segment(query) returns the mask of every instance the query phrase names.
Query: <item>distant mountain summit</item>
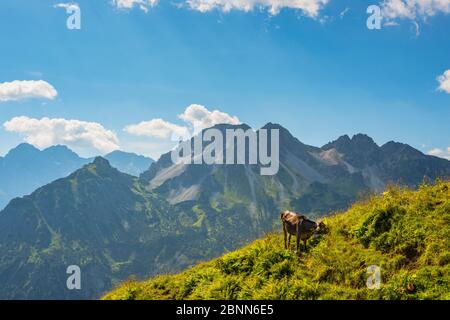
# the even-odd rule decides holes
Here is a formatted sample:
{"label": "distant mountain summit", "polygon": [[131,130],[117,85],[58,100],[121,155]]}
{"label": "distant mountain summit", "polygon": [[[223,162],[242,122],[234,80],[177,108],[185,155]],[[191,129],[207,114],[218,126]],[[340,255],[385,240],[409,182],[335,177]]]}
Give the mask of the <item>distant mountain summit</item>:
{"label": "distant mountain summit", "polygon": [[58,178],[68,175],[89,161],[88,159],[83,159],[66,147],[60,146],[52,147],[42,150],[42,151],[29,144],[23,143],[8,152],[5,157],[0,158],[0,208],[3,208],[12,198],[30,193],[36,189]]}
{"label": "distant mountain summit", "polygon": [[[239,198],[247,205],[247,210],[255,210],[264,216],[272,215],[273,208],[288,207],[320,215],[332,210],[343,209],[356,199],[359,192],[382,191],[388,183],[399,183],[415,187],[425,178],[433,180],[439,177],[448,177],[450,173],[450,161],[426,155],[405,144],[389,142],[380,147],[369,136],[362,134],[355,135],[351,138],[346,135],[319,148],[302,143],[285,128],[278,124],[268,123],[262,129],[278,129],[280,133],[280,170],[274,177],[263,177],[258,174],[257,165],[195,165],[173,164],[169,153],[164,155],[141,175],[141,179],[148,184],[149,188],[163,194],[171,203],[176,204],[188,201],[205,201],[204,204],[213,203],[213,199],[220,199],[224,202],[232,203]],[[218,130],[235,129],[249,129],[247,125],[243,124],[238,126],[228,125],[215,126]]]}
{"label": "distant mountain summit", "polygon": [[[92,158],[84,158],[80,157],[74,152],[65,146],[58,145],[47,148],[42,151],[27,143],[22,143],[7,153],[5,157],[0,157],[0,209],[4,208],[11,199],[31,193],[36,189],[55,180],[66,176],[93,160]],[[121,151],[114,151],[105,157],[111,161],[112,165],[121,171],[133,175],[137,176],[144,171],[149,168],[153,160],[145,157],[130,153],[126,153]]]}
{"label": "distant mountain summit", "polygon": [[398,183],[412,187],[416,186],[426,178],[433,180],[439,177],[448,177],[450,174],[450,163],[448,160],[432,156],[426,155],[410,146],[406,144],[390,141],[380,147],[367,135],[358,134],[350,138],[345,135],[323,146],[322,149],[327,151],[334,150],[342,156],[342,160],[346,162],[356,171],[361,173],[368,187],[374,191],[382,191],[387,183]]}
{"label": "distant mountain summit", "polygon": [[114,167],[125,173],[135,176],[138,176],[145,171],[149,169],[150,165],[155,161],[150,158],[132,153],[125,152],[116,150],[106,155],[105,157],[110,163]]}
{"label": "distant mountain summit", "polygon": [[353,165],[359,167],[376,163],[380,160],[379,153],[379,149],[378,145],[374,142],[372,138],[364,134],[355,134],[351,139],[346,135],[342,136],[336,140],[322,147],[322,150],[329,150],[333,148],[341,154],[344,155],[344,159],[348,161]]}

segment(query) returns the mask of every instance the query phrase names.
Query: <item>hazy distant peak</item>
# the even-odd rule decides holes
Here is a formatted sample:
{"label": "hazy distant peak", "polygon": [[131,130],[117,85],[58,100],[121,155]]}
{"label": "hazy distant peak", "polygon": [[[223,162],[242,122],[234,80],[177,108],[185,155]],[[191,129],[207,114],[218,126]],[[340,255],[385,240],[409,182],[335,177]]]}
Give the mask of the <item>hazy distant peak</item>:
{"label": "hazy distant peak", "polygon": [[27,143],[22,143],[17,146],[9,151],[5,157],[7,157],[19,154],[22,154],[37,153],[41,151],[32,145]]}

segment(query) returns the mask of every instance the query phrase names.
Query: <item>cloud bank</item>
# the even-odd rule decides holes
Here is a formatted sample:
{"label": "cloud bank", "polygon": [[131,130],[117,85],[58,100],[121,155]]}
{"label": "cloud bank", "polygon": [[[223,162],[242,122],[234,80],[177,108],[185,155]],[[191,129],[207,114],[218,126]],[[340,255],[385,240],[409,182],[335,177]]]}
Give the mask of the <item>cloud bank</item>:
{"label": "cloud bank", "polygon": [[186,5],[190,8],[202,12],[208,12],[216,9],[224,12],[228,12],[234,10],[238,10],[247,12],[252,11],[256,8],[267,10],[271,15],[275,15],[279,13],[281,9],[286,8],[299,10],[309,17],[317,17],[320,11],[330,0],[187,0]]}
{"label": "cloud bank", "polygon": [[153,137],[161,139],[170,139],[174,135],[178,136],[183,137],[189,134],[188,128],[181,126],[177,125],[163,120],[158,118],[159,119],[153,119],[149,121],[144,121],[138,124],[127,125],[124,129],[124,131],[130,134],[138,136],[144,136]]}
{"label": "cloud bank", "polygon": [[133,7],[137,7],[145,12],[148,12],[149,8],[150,8],[158,4],[158,0],[113,0],[112,2],[114,6],[115,6],[120,9],[132,9]]}
{"label": "cloud bank", "polygon": [[450,147],[448,147],[447,150],[443,150],[438,148],[433,149],[428,152],[429,155],[431,155],[435,156],[449,160],[450,160]]}
{"label": "cloud bank", "polygon": [[26,99],[37,98],[53,100],[58,94],[56,90],[52,85],[45,81],[41,80],[36,81],[34,80],[24,80],[26,81],[14,80],[16,81],[0,83],[0,102],[14,101],[18,101]]}
{"label": "cloud bank", "polygon": [[39,148],[45,148],[54,145],[66,145],[82,155],[89,156],[98,154],[98,152],[107,153],[119,148],[119,141],[115,133],[104,128],[101,124],[94,122],[88,122],[77,120],[69,120],[61,118],[47,118],[37,119],[24,116],[20,116],[11,119],[3,124],[6,131],[18,133],[24,136],[25,141]]}
{"label": "cloud bank", "polygon": [[195,134],[203,129],[211,127],[218,124],[231,124],[235,125],[240,124],[240,120],[236,116],[232,116],[224,112],[217,110],[210,111],[205,107],[201,105],[196,104],[192,104],[187,107],[183,113],[177,116],[188,124],[194,129]]}
{"label": "cloud bank", "polygon": [[178,115],[178,118],[184,121],[186,125],[182,126],[159,119],[153,119],[149,121],[145,121],[138,124],[132,124],[124,128],[124,131],[130,134],[138,136],[144,136],[162,139],[172,139],[173,141],[177,141],[181,138],[186,139],[190,137],[192,133],[194,134],[199,132],[203,129],[211,127],[217,124],[240,124],[240,120],[236,116],[232,116],[224,112],[217,110],[210,111],[204,106],[196,104],[189,105],[182,114]]}
{"label": "cloud bank", "polygon": [[[314,18],[318,16],[320,11],[330,0],[185,0],[174,4],[178,7],[184,7],[204,13],[216,10],[224,12],[229,12],[233,10],[240,11],[249,12],[256,9],[267,10],[271,15],[275,15],[285,8],[299,10],[307,16]],[[158,0],[113,0],[112,2],[114,6],[120,9],[132,9],[133,7],[137,7],[146,12],[152,7],[156,6],[158,4]]]}
{"label": "cloud bank", "polygon": [[450,0],[386,0],[381,3],[383,15],[387,20],[403,19],[418,20],[424,20],[428,17],[434,16],[439,13],[443,13],[446,14],[450,13]]}

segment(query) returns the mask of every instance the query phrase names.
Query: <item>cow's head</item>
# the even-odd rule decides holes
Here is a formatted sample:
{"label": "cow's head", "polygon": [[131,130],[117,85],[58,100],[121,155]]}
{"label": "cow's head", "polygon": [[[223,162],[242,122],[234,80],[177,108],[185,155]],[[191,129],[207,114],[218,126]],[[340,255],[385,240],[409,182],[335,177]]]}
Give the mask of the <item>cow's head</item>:
{"label": "cow's head", "polygon": [[280,219],[283,221],[293,213],[294,212],[291,212],[287,210],[283,211],[280,214]]}
{"label": "cow's head", "polygon": [[320,221],[316,223],[317,226],[315,230],[315,234],[324,234],[328,233],[328,228],[323,221]]}

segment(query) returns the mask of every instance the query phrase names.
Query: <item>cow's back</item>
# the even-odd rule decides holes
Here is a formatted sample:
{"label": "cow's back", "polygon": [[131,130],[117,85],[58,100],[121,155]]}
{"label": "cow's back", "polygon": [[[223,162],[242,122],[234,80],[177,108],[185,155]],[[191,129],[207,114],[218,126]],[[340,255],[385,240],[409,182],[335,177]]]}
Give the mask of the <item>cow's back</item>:
{"label": "cow's back", "polygon": [[281,213],[281,219],[283,224],[286,229],[287,232],[293,235],[295,235],[297,231],[297,225],[301,223],[301,221],[305,219],[306,218],[302,215],[296,213],[294,212],[286,211]]}
{"label": "cow's back", "polygon": [[306,240],[310,238],[314,233],[317,227],[317,224],[314,222],[305,218],[300,222],[299,229],[300,237],[302,240]]}

